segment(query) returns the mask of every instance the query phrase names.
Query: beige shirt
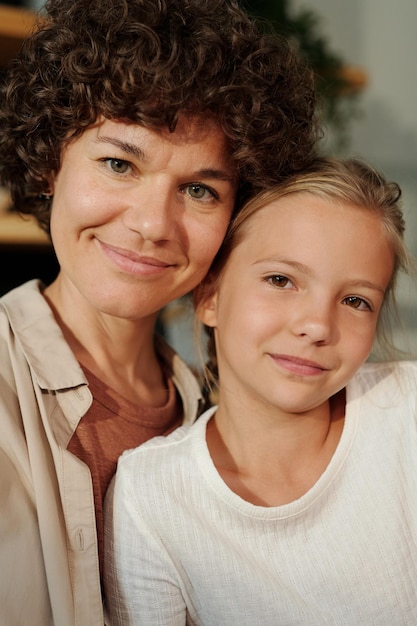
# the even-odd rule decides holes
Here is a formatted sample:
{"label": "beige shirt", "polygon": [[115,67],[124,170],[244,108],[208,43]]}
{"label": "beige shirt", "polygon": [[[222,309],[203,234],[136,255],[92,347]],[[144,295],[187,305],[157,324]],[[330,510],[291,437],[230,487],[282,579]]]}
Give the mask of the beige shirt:
{"label": "beige shirt", "polygon": [[[103,623],[93,491],[89,468],[66,449],[79,421],[90,407],[92,399],[84,373],[65,340],[40,290],[39,281],[31,281],[5,295],[0,300],[0,611],[1,624],[25,626],[98,626]],[[200,396],[198,384],[190,370],[169,347],[161,343],[161,354],[170,362],[174,381],[184,403],[185,423],[191,423],[197,415]]]}

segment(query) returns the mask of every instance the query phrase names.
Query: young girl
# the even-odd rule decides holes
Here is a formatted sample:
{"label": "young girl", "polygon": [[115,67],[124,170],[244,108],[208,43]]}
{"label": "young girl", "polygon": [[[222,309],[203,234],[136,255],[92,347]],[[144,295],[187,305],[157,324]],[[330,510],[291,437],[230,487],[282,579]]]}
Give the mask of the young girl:
{"label": "young girl", "polygon": [[368,363],[382,309],[392,295],[396,274],[411,263],[403,240],[404,222],[399,206],[400,188],[360,162],[321,159],[309,170],[252,200],[235,220],[209,275],[196,292],[197,315],[214,333],[219,378],[218,405],[207,411],[198,421],[122,455],[113,489],[108,493],[106,585],[110,625],[123,624],[230,626],[327,625],[412,625],[417,621],[417,363],[403,361]]}

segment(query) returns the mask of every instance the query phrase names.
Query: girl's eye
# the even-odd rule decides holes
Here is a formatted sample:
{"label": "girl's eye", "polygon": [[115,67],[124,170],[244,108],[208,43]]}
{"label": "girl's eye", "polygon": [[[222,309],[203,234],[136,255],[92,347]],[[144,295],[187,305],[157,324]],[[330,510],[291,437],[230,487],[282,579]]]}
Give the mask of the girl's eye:
{"label": "girl's eye", "polygon": [[369,303],[363,299],[357,296],[349,296],[343,300],[343,303],[350,307],[355,309],[358,310],[371,310],[371,307]]}
{"label": "girl's eye", "polygon": [[115,173],[120,174],[124,174],[129,170],[130,166],[129,162],[121,159],[113,158],[108,158],[103,160],[107,163],[108,167]]}
{"label": "girl's eye", "polygon": [[276,287],[284,288],[292,285],[292,284],[289,278],[283,275],[274,275],[268,277],[267,280],[270,284]]}
{"label": "girl's eye", "polygon": [[214,190],[210,188],[205,185],[198,183],[189,184],[185,187],[185,191],[191,198],[199,200],[206,199],[211,199],[213,198],[218,199],[218,195]]}

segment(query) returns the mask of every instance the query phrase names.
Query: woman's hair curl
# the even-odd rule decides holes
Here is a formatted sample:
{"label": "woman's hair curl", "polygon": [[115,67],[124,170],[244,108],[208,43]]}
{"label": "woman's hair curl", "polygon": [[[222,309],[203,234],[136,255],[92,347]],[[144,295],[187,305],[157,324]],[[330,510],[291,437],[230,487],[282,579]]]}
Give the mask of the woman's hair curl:
{"label": "woman's hair curl", "polygon": [[50,201],[47,195],[50,180],[60,169],[62,150],[69,141],[78,136],[100,118],[129,120],[154,129],[165,127],[174,130],[180,114],[210,116],[221,126],[229,142],[232,162],[239,180],[238,205],[246,197],[301,168],[314,154],[318,131],[315,116],[314,78],[312,74],[286,39],[270,32],[241,8],[235,0],[70,0],[47,0],[45,15],[40,17],[36,31],[24,43],[18,58],[13,61],[1,88],[0,115],[0,181],[10,187],[15,209],[34,214],[43,228],[49,231]]}

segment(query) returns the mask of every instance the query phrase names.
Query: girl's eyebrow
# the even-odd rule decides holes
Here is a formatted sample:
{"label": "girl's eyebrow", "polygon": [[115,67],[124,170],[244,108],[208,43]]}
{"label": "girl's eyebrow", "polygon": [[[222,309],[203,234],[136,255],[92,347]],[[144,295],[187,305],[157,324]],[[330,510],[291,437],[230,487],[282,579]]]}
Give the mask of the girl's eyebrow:
{"label": "girl's eyebrow", "polygon": [[384,295],[385,293],[385,289],[381,286],[371,281],[358,279],[359,280],[354,280],[349,282],[348,285],[350,287],[357,287],[362,288],[360,287],[371,289],[380,292]]}
{"label": "girl's eyebrow", "polygon": [[[129,142],[120,140],[116,138],[102,135],[101,135],[93,141],[96,143],[106,143],[115,146],[125,153],[143,161],[146,161],[146,153],[138,146]],[[212,168],[203,168],[192,173],[193,177],[206,179],[209,178],[227,182],[234,185],[236,182],[233,176],[227,172],[223,170]]]}
{"label": "girl's eyebrow", "polygon": [[[299,262],[292,260],[283,258],[275,257],[270,257],[261,259],[255,262],[255,266],[257,264],[272,262],[278,262],[287,265],[308,276],[313,276],[311,269],[307,266]],[[380,292],[384,295],[386,291],[384,287],[372,281],[364,279],[354,279],[350,280],[346,283],[346,287],[353,288],[365,288]]]}
{"label": "girl's eyebrow", "polygon": [[312,272],[309,267],[299,262],[292,260],[284,258],[278,257],[269,257],[263,258],[255,261],[254,265],[265,263],[281,263],[288,266],[292,267],[298,271],[309,276],[312,276]]}

